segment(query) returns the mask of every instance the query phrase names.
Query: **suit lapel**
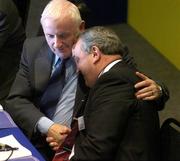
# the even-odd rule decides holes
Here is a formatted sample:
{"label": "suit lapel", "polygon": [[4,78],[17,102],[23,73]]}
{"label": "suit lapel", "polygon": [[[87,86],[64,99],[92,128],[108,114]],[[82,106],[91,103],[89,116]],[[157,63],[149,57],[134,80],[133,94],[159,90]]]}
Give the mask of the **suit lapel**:
{"label": "suit lapel", "polygon": [[39,55],[35,61],[35,70],[34,68],[35,76],[35,88],[39,91],[43,92],[43,91],[47,85],[48,81],[50,77],[51,72],[51,68],[53,60],[53,58],[54,54],[51,51],[47,44],[44,44],[40,51]]}
{"label": "suit lapel", "polygon": [[[89,93],[89,89],[90,90],[85,84],[84,78],[83,78],[82,74],[79,74],[78,79],[77,89],[75,101],[73,116],[75,117],[79,116],[80,112],[81,114],[83,110],[84,112],[84,108],[86,104]],[[121,62],[118,62],[120,63],[116,63],[119,64],[121,65]],[[91,92],[92,94],[92,90],[91,88]],[[118,68],[120,67],[115,67]]]}
{"label": "suit lapel", "polygon": [[75,117],[79,116],[83,113],[84,109],[87,99],[89,91],[89,89],[85,84],[83,77],[81,74],[79,74],[78,79],[77,89],[75,101],[73,116]]}

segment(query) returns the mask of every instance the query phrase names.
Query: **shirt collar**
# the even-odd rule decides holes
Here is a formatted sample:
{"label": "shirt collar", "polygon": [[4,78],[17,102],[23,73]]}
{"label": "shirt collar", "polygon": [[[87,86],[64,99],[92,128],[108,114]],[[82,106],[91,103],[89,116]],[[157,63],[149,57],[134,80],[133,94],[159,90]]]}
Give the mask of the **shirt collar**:
{"label": "shirt collar", "polygon": [[58,62],[59,57],[55,54],[53,64],[53,66],[56,66],[57,60]]}
{"label": "shirt collar", "polygon": [[110,70],[114,65],[123,60],[121,59],[117,59],[119,60],[116,60],[107,65],[101,72],[98,77],[99,77]]}

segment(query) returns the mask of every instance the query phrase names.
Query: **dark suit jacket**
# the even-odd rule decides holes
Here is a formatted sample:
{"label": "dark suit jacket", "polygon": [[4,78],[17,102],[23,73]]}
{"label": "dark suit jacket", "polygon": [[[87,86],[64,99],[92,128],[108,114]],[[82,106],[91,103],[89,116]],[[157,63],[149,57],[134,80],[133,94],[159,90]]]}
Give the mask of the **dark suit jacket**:
{"label": "dark suit jacket", "polygon": [[39,102],[41,97],[50,77],[52,61],[53,61],[53,54],[48,46],[44,37],[39,37],[37,38],[27,39],[24,44],[23,51],[20,64],[20,68],[16,76],[16,78],[13,84],[6,102],[7,103],[5,108],[10,114],[14,120],[23,130],[25,134],[31,138],[36,124],[40,117],[44,116],[39,109]]}
{"label": "dark suit jacket", "polygon": [[22,26],[20,17],[19,17],[17,9],[12,0],[0,0],[0,102],[4,100],[4,99],[7,95],[9,91],[9,89],[15,77],[15,75],[18,69],[20,58],[21,51],[23,46],[23,43],[25,39],[25,32],[23,27]]}
{"label": "dark suit jacket", "polygon": [[23,50],[21,58],[19,71],[17,73],[16,77],[6,101],[5,110],[11,115],[13,119],[22,130],[26,136],[30,139],[33,144],[39,151],[47,160],[52,160],[54,153],[50,148],[46,142],[44,137],[37,131],[35,131],[35,127],[37,122],[44,114],[40,110],[40,101],[45,89],[46,89],[50,76],[53,59],[53,54],[50,49],[44,37],[39,37],[37,38],[27,39],[24,44]]}
{"label": "dark suit jacket", "polygon": [[116,161],[134,160],[139,161],[141,160],[146,161],[159,160],[159,123],[158,114],[156,110],[156,102],[141,101],[136,99],[134,95],[135,91],[134,84],[139,81],[135,74],[133,70],[129,68],[122,62],[117,64],[109,71],[101,76],[97,81],[93,88],[90,91],[87,102],[79,105],[75,111],[75,116],[77,117],[84,114],[85,130],[80,131],[77,137],[75,144],[75,156],[70,160],[74,161],[78,160],[79,161],[91,160],[96,161],[113,161],[118,160]]}

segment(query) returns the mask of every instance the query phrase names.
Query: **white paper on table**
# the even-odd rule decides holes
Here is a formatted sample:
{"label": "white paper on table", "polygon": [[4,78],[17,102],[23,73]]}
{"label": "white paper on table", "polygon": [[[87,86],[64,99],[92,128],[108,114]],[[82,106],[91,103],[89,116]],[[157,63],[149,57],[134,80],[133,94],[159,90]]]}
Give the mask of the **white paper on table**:
{"label": "white paper on table", "polygon": [[[10,159],[14,159],[16,158],[30,156],[32,155],[31,151],[21,145],[16,139],[13,135],[7,135],[9,136],[1,137],[0,139],[0,143],[9,145],[9,146],[18,148],[18,150],[13,150],[13,153],[11,157],[10,158]],[[11,151],[1,151],[0,154],[0,161],[6,160],[11,153]]]}
{"label": "white paper on table", "polygon": [[0,111],[3,111],[3,108],[1,104],[0,105]]}

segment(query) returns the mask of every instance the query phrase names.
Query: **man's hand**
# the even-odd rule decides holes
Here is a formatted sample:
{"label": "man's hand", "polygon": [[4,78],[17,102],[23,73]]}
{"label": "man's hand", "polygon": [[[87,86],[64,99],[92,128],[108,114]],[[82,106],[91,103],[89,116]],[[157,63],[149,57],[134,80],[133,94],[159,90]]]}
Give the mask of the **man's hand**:
{"label": "man's hand", "polygon": [[136,84],[135,85],[135,89],[136,87],[137,91],[135,95],[136,95],[137,99],[148,100],[154,100],[158,99],[161,95],[162,94],[161,89],[161,87],[154,81],[143,74],[139,72],[136,72],[136,75],[142,79],[142,81]]}
{"label": "man's hand", "polygon": [[58,124],[54,123],[56,124],[54,124],[49,128],[46,140],[49,144],[49,145],[52,149],[56,151],[64,141],[67,136],[71,131],[71,129],[65,126]]}

